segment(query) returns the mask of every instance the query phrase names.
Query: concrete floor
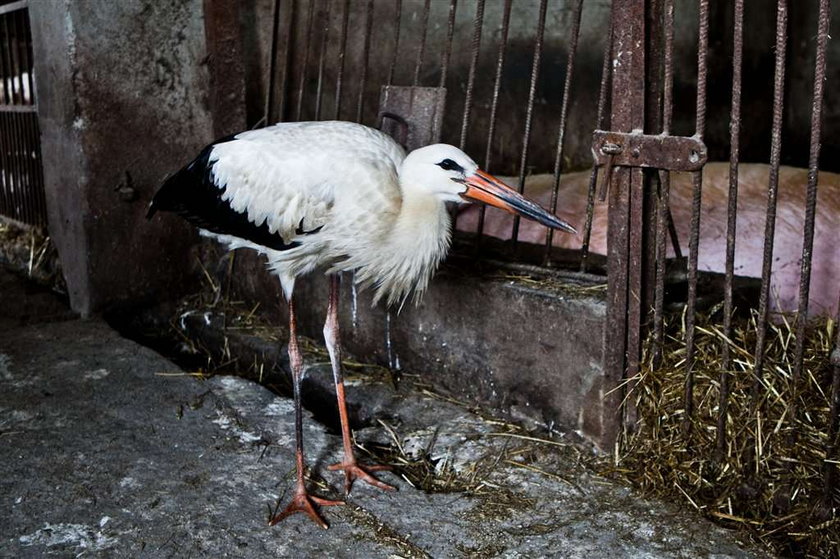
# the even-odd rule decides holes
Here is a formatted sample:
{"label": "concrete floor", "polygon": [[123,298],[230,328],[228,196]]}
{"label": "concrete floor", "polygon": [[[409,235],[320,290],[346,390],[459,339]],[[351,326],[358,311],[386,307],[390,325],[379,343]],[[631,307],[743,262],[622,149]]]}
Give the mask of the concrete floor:
{"label": "concrete floor", "polygon": [[[445,478],[470,491],[426,493],[392,472],[380,476],[400,489],[391,494],[357,483],[347,505],[324,510],[331,527],[325,532],[299,514],[272,528],[265,523],[279,496],[287,499],[293,475],[293,403],[250,381],[228,375],[198,380],[151,350],[121,337],[100,320],[78,321],[56,300],[15,277],[0,274],[0,504],[0,556],[205,557],[753,557],[734,535],[675,505],[650,500],[627,488],[594,475],[581,465],[580,447],[530,440],[527,432],[472,413],[461,406],[408,387],[395,392],[389,385],[355,379],[348,389],[361,406],[367,393],[377,420],[355,433],[361,442],[400,443],[405,461],[427,455]],[[324,467],[340,457],[340,438],[309,416],[305,424],[307,459],[314,472],[311,485],[319,495],[338,497],[343,478]],[[312,377],[329,374],[320,364],[307,371]]]}

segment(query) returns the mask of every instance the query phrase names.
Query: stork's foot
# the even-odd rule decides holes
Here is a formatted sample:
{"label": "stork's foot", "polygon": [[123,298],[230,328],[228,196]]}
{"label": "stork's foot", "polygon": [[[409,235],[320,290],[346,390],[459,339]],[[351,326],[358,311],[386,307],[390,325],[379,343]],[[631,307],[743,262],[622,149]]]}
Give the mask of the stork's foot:
{"label": "stork's foot", "polygon": [[329,525],[317,511],[312,503],[322,506],[331,506],[344,505],[345,501],[324,499],[316,496],[311,496],[304,490],[298,490],[292,499],[291,503],[280,513],[272,517],[269,522],[269,526],[273,526],[292,514],[300,512],[307,514],[313,522],[319,525],[322,529],[327,529]]}
{"label": "stork's foot", "polygon": [[356,479],[360,479],[371,485],[383,490],[390,491],[396,491],[396,487],[381,481],[373,476],[370,472],[383,471],[391,470],[392,468],[386,465],[370,465],[362,467],[355,460],[349,461],[345,460],[344,462],[332,465],[327,468],[332,471],[344,470],[345,474],[345,494],[349,495],[353,483]]}

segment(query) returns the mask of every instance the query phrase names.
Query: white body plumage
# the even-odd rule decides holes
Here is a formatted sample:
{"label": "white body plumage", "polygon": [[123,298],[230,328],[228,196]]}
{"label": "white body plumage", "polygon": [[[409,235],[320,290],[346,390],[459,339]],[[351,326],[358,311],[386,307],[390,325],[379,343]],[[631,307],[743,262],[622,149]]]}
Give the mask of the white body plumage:
{"label": "white body plumage", "polygon": [[375,286],[374,302],[384,298],[390,304],[403,302],[411,292],[421,294],[450,245],[451,225],[445,202],[477,200],[538,220],[545,225],[574,231],[567,225],[484,172],[462,151],[450,145],[438,144],[418,149],[408,155],[388,136],[372,128],[348,122],[328,121],[279,124],[238,134],[207,147],[198,158],[167,181],[153,200],[150,216],[157,209],[174,211],[193,221],[207,234],[234,248],[250,247],[266,255],[269,268],[279,276],[287,299],[291,297],[296,278],[321,267],[329,272],[352,271],[361,287]]}

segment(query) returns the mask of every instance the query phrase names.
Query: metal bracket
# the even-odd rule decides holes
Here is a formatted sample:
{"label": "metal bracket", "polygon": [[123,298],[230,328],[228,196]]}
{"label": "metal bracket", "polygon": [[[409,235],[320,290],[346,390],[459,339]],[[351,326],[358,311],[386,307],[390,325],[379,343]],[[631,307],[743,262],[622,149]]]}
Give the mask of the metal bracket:
{"label": "metal bracket", "polygon": [[439,142],[440,138],[445,105],[446,89],[439,87],[388,86],[381,87],[379,117],[381,130],[391,135],[409,151],[427,145]]}
{"label": "metal bracket", "polygon": [[699,171],[707,161],[708,155],[706,146],[699,138],[664,135],[647,135],[640,133],[625,133],[597,130],[593,134],[593,143],[592,152],[597,166],[606,166],[608,176],[613,166],[656,168],[673,171]]}

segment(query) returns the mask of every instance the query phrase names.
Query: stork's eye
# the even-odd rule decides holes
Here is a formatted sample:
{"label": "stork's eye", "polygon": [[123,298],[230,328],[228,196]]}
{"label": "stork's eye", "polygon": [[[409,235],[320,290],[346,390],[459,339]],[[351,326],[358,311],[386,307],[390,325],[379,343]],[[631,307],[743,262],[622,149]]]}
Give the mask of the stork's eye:
{"label": "stork's eye", "polygon": [[452,170],[456,170],[462,172],[465,170],[459,164],[452,160],[447,158],[443,160],[436,165],[440,166],[444,170],[448,171]]}

